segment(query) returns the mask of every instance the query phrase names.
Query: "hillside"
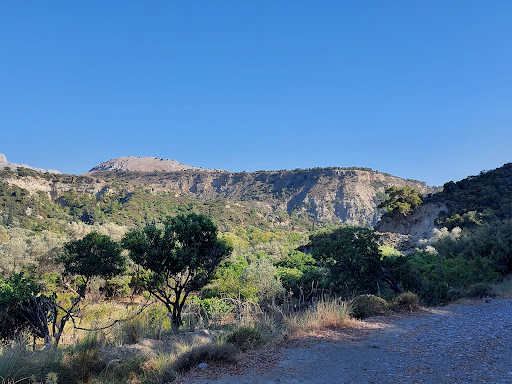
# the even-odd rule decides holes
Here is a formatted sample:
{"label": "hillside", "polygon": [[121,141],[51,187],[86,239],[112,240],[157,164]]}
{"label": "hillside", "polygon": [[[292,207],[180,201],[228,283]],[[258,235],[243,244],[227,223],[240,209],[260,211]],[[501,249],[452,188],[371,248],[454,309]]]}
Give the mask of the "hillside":
{"label": "hillside", "polygon": [[[122,213],[141,193],[146,195],[147,204],[132,212],[135,222],[151,220],[164,214],[161,209],[154,206],[157,200],[167,207],[192,204],[196,200],[199,206],[207,202],[227,201],[241,204],[271,222],[286,227],[291,225],[290,219],[327,224],[345,223],[365,225],[374,225],[382,214],[377,206],[385,197],[385,189],[392,185],[397,186],[411,185],[425,193],[433,191],[422,182],[408,180],[366,169],[318,168],[305,170],[242,172],[211,171],[199,169],[185,169],[181,171],[165,172],[157,170],[142,172],[125,172],[119,164],[124,164],[130,168],[134,163],[130,161],[114,163],[111,171],[95,171],[82,176],[62,175],[51,176],[38,174],[24,175],[14,172],[4,171],[2,181],[11,187],[26,191],[30,198],[45,196],[47,200],[72,213],[76,210],[74,204],[83,205],[78,210],[81,216],[86,205],[91,213],[81,219],[86,222],[109,219],[128,224],[131,216]],[[116,211],[103,207],[103,200],[116,201]],[[70,199],[72,193],[79,194]],[[92,169],[102,169],[98,166]],[[79,195],[85,196],[80,200]]]}
{"label": "hillside", "polygon": [[0,153],[0,171],[6,169],[17,170],[18,168],[22,168],[42,173],[50,173],[59,174],[60,172],[56,170],[50,170],[39,168],[34,167],[24,164],[20,164],[12,163],[8,162],[8,161],[5,155]]}
{"label": "hillside", "polygon": [[449,230],[458,227],[470,232],[480,225],[503,221],[512,218],[512,163],[508,163],[497,169],[482,172],[478,175],[468,177],[458,182],[449,182],[445,184],[442,191],[427,197],[418,209],[406,216],[384,216],[375,228],[381,233],[391,233],[402,240],[409,239],[401,244],[403,248],[410,248],[416,246],[421,239],[427,239],[431,237],[435,228],[445,227]]}
{"label": "hillside", "polygon": [[164,159],[153,157],[138,157],[131,156],[127,157],[123,157],[109,160],[98,165],[92,168],[88,173],[89,174],[96,172],[105,171],[124,172],[128,171],[135,172],[151,172],[155,171],[160,172],[171,172],[189,170],[203,170],[200,168],[186,165],[171,159]]}

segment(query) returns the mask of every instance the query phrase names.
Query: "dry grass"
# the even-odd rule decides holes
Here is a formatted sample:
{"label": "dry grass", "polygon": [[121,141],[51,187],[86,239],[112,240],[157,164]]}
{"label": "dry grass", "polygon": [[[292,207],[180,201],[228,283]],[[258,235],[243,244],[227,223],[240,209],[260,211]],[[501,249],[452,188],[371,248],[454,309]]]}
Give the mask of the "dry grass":
{"label": "dry grass", "polygon": [[512,298],[512,276],[507,276],[505,279],[498,283],[493,284],[492,286],[494,293],[498,296],[508,298]]}
{"label": "dry grass", "polygon": [[356,322],[350,315],[352,311],[351,306],[346,302],[339,300],[323,300],[318,302],[315,306],[309,308],[303,312],[282,318],[286,328],[286,335],[293,336],[307,335],[322,329],[339,329],[349,327]]}
{"label": "dry grass", "polygon": [[245,326],[244,327],[240,327],[232,331],[226,338],[226,342],[237,346],[240,350],[245,351],[255,348],[264,344],[265,340],[261,331],[253,327]]}
{"label": "dry grass", "polygon": [[237,360],[238,348],[231,344],[208,344],[193,348],[178,357],[172,366],[173,370],[180,373],[183,373],[195,367],[200,363],[223,362],[233,362]]}

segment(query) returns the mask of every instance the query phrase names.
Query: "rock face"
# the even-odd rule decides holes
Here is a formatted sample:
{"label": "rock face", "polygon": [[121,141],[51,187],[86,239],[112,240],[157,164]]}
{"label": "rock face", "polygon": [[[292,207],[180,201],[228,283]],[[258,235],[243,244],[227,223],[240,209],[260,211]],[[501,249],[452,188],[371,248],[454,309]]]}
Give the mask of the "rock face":
{"label": "rock face", "polygon": [[171,172],[189,170],[201,170],[201,168],[186,165],[174,160],[168,159],[162,159],[154,157],[138,157],[131,156],[127,157],[121,157],[104,162],[93,168],[88,172],[91,173],[101,171],[119,171],[142,172],[151,172],[155,171],[164,172]]}
{"label": "rock face", "polygon": [[87,176],[69,176],[69,183],[43,179],[37,180],[30,178],[12,178],[8,182],[28,190],[32,193],[39,190],[47,193],[55,200],[64,192],[72,188],[78,192],[100,196],[105,190],[115,190],[113,181],[122,181],[123,189],[130,191],[137,187],[149,189],[154,193],[161,192],[209,201],[220,199],[248,203],[286,222],[287,218],[281,214],[286,212],[293,217],[312,219],[318,222],[338,224],[343,223],[358,225],[375,225],[382,215],[382,211],[377,207],[386,196],[384,191],[391,186],[410,186],[426,194],[434,191],[423,182],[408,180],[368,169],[320,168],[286,171],[230,172],[219,170],[209,170],[185,165],[173,160],[166,160],[153,157],[123,157],[105,162],[92,169]]}
{"label": "rock face", "polygon": [[46,172],[51,173],[59,174],[61,172],[54,170],[47,170],[45,169],[32,167],[28,165],[22,164],[9,163],[6,158],[5,154],[0,154],[0,170],[2,170],[5,168],[10,168],[11,170],[15,170],[18,168],[25,168],[37,171],[37,172],[46,173]]}
{"label": "rock face", "polygon": [[265,206],[275,212],[286,211],[290,214],[312,217],[317,221],[338,223],[342,222],[363,225],[374,225],[383,213],[376,207],[385,197],[385,189],[391,186],[403,186],[408,185],[417,189],[424,193],[433,192],[426,184],[416,181],[408,180],[374,171],[366,170],[331,168],[317,168],[308,170],[280,171],[238,172],[233,173],[225,171],[203,171],[191,170],[184,172],[172,172],[157,174],[141,173],[126,175],[115,172],[108,172],[95,175],[107,178],[121,178],[130,183],[141,183],[165,191],[172,191],[192,197],[207,200],[225,199],[237,201],[252,201]]}
{"label": "rock face", "polygon": [[391,217],[385,216],[377,223],[375,229],[383,235],[386,242],[396,247],[402,251],[408,252],[414,250],[421,240],[433,237],[433,231],[436,227],[436,218],[445,217],[448,210],[446,202],[436,202],[430,202],[423,204],[416,210],[406,216]]}

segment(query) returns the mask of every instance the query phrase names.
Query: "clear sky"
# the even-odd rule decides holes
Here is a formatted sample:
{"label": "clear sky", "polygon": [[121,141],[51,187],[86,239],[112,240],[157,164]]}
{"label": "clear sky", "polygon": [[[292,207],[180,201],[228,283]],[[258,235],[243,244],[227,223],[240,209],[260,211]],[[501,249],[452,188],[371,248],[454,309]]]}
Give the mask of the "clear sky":
{"label": "clear sky", "polygon": [[306,168],[320,166],[362,166],[437,185],[512,162],[512,0],[473,1],[469,0],[323,1],[277,0],[131,1],[0,1],[0,151],[12,162],[79,174],[110,158],[132,155],[171,158],[190,165],[238,171]]}

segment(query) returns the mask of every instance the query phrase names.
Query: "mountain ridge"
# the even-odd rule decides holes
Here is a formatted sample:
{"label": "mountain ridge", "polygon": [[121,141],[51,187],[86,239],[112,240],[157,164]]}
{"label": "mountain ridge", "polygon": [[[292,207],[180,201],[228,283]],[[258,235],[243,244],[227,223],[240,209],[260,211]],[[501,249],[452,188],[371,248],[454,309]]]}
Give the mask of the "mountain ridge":
{"label": "mountain ridge", "polygon": [[19,177],[24,175],[6,174],[5,182],[33,193],[44,192],[52,200],[58,202],[63,195],[70,191],[91,196],[98,201],[105,194],[128,193],[127,197],[138,187],[156,194],[169,194],[189,199],[196,199],[204,202],[224,200],[247,203],[266,212],[278,220],[285,212],[290,217],[294,217],[318,223],[333,224],[375,225],[383,213],[377,206],[386,198],[385,190],[391,186],[403,187],[407,185],[417,189],[424,194],[435,192],[435,188],[430,187],[423,182],[404,179],[367,168],[352,167],[348,168],[333,167],[274,171],[232,172],[187,166],[174,160],[166,160],[153,157],[136,158],[132,156],[109,160],[95,167],[85,175],[63,175],[59,177]]}
{"label": "mountain ridge", "polygon": [[30,166],[25,164],[9,163],[5,155],[0,153],[0,170],[2,170],[8,168],[14,170],[18,169],[19,168],[24,168],[32,170],[43,173],[48,173],[59,174],[62,172],[55,170],[51,170]]}
{"label": "mountain ridge", "polygon": [[86,174],[104,171],[127,172],[125,171],[134,172],[152,172],[156,171],[167,172],[172,172],[188,170],[193,170],[214,171],[209,169],[192,166],[184,164],[172,159],[165,159],[147,156],[142,157],[128,156],[123,156],[125,157],[114,158],[101,163],[89,170]]}

